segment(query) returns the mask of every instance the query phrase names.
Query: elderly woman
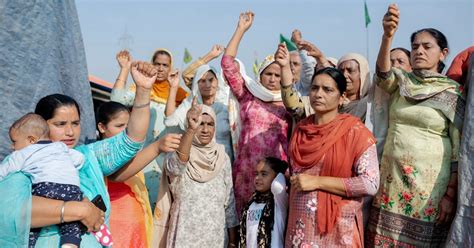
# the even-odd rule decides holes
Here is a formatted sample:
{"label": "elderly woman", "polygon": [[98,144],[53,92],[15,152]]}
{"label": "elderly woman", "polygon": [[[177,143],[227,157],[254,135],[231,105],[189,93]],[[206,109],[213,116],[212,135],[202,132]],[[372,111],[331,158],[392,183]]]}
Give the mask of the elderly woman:
{"label": "elderly woman", "polygon": [[390,5],[383,21],[384,32],[377,62],[377,75],[375,79],[377,85],[391,95],[388,130],[381,162],[381,187],[374,200],[368,229],[367,244],[371,246],[436,247],[443,246],[454,214],[457,192],[457,168],[458,152],[463,115],[463,99],[459,89],[459,84],[440,74],[444,66],[443,62],[448,52],[448,45],[446,37],[436,29],[423,29],[411,34],[411,61],[413,73],[391,67],[390,58],[390,46],[399,23],[399,8],[395,5]]}
{"label": "elderly woman", "polygon": [[[170,72],[173,67],[173,58],[171,52],[166,49],[157,49],[153,55],[151,61],[157,71],[156,81],[151,90],[151,114],[150,123],[145,142],[145,145],[149,145],[157,139],[162,137],[167,133],[172,132],[177,130],[170,129],[165,131],[164,119],[165,117],[164,113],[170,87],[168,79]],[[122,51],[117,54],[117,60],[121,69],[111,94],[111,100],[124,104],[126,106],[132,106],[134,98],[134,93],[136,86],[132,84],[127,90],[125,87],[130,65],[132,59],[130,54],[126,51]],[[161,164],[164,156],[159,156],[148,165],[144,170],[146,184],[152,209],[154,209],[156,201],[161,170]],[[187,94],[182,88],[178,88],[175,105],[178,105],[186,98]]]}
{"label": "elderly woman", "polygon": [[[54,225],[64,222],[80,220],[90,230],[97,231],[103,221],[108,225],[110,210],[110,202],[104,181],[104,177],[113,173],[119,169],[137,153],[144,141],[149,120],[150,91],[156,76],[156,71],[152,65],[141,62],[131,64],[133,78],[137,86],[135,99],[132,112],[126,130],[110,139],[106,139],[87,145],[76,146],[81,132],[80,119],[80,109],[77,103],[70,97],[58,94],[50,95],[41,99],[36,106],[35,113],[40,115],[47,121],[50,131],[50,139],[55,142],[63,142],[70,148],[75,148],[84,155],[85,161],[83,167],[79,170],[80,182],[80,187],[87,199],[93,199],[96,195],[101,195],[107,210],[105,214],[100,212],[89,202],[65,202],[35,196],[31,197],[29,179],[16,175],[0,183],[0,191],[4,191],[7,186],[11,190],[12,185],[21,185],[21,188],[15,188],[16,192],[15,197],[16,207],[24,206],[27,210],[23,216],[4,215],[2,225],[2,234],[11,234],[11,228],[15,228],[17,232],[23,228],[38,227],[44,227],[37,242],[35,247],[54,247],[59,245],[58,229]],[[82,237],[81,247],[102,247],[95,237],[89,233]],[[15,238],[19,245],[25,237],[18,235]],[[5,202],[0,205],[5,207],[9,204]],[[8,214],[8,211],[1,211],[2,214]],[[27,203],[31,201],[31,206]]]}
{"label": "elderly woman", "polygon": [[166,247],[224,247],[226,235],[224,231],[228,231],[229,239],[229,247],[236,247],[237,241],[236,233],[238,222],[235,210],[230,160],[225,151],[224,146],[215,142],[216,128],[219,124],[212,108],[206,105],[198,105],[196,97],[192,102],[192,106],[187,113],[187,127],[178,149],[175,153],[169,153],[165,162],[166,173],[169,184],[163,188],[169,188],[173,199],[170,210],[161,209],[163,213],[169,213],[170,217],[165,216],[162,218],[170,223],[166,241]]}
{"label": "elderly woman", "polygon": [[219,125],[219,129],[216,130],[216,142],[225,146],[226,152],[231,160],[232,162],[234,157],[233,154],[231,136],[229,122],[228,104],[229,100],[228,96],[229,92],[229,88],[224,83],[216,69],[206,64],[199,66],[192,81],[192,94],[186,98],[178,108],[175,108],[173,101],[175,97],[177,87],[179,81],[176,79],[170,81],[171,86],[168,100],[165,112],[167,116],[165,119],[165,125],[170,127],[175,126],[179,126],[182,131],[185,131],[186,117],[186,113],[191,106],[193,98],[196,97],[199,104],[203,104],[212,107],[216,115]]}
{"label": "elderly woman", "polygon": [[[367,111],[368,96],[370,85],[370,79],[368,62],[362,55],[355,53],[349,53],[340,58],[337,64],[337,68],[343,72],[347,82],[347,90],[343,96],[344,100],[339,109],[339,113],[347,113],[360,118],[364,122],[365,122]],[[314,113],[308,97],[300,97],[295,88],[290,86],[292,84],[282,82],[282,97],[286,107],[291,114],[298,120],[306,117]],[[328,67],[332,67],[331,63],[317,47],[309,42],[305,41],[300,41],[298,44],[300,48],[306,50],[309,56],[311,56],[315,58],[317,62],[317,69]]]}
{"label": "elderly woman", "polygon": [[276,157],[283,160],[287,160],[287,148],[288,142],[287,138],[289,125],[291,118],[287,113],[281,100],[280,85],[280,66],[274,62],[273,56],[268,56],[263,62],[259,69],[259,78],[258,82],[250,79],[247,75],[243,74],[243,65],[239,63],[235,59],[240,42],[244,34],[252,26],[254,15],[252,12],[241,13],[236,31],[229,42],[221,62],[224,76],[240,105],[241,130],[238,146],[238,154],[233,166],[233,174],[235,185],[236,206],[239,213],[246,204],[255,190],[254,185],[252,180],[253,176],[254,166],[262,159],[268,156]]}
{"label": "elderly woman", "polygon": [[410,59],[410,53],[411,52],[406,49],[401,47],[397,47],[390,50],[390,58],[391,66],[397,68],[404,70],[407,72],[411,72],[412,70]]}
{"label": "elderly woman", "polygon": [[[289,147],[291,176],[290,180],[289,213],[285,247],[363,247],[363,235],[362,208],[364,196],[373,195],[377,192],[379,181],[378,161],[376,153],[375,140],[371,133],[358,118],[348,114],[340,114],[337,107],[345,101],[343,95],[346,91],[346,79],[338,69],[328,67],[316,72],[313,78],[309,97],[311,105],[315,113],[300,121],[294,131]],[[284,83],[290,82],[291,74],[283,61],[282,66],[282,72]]]}

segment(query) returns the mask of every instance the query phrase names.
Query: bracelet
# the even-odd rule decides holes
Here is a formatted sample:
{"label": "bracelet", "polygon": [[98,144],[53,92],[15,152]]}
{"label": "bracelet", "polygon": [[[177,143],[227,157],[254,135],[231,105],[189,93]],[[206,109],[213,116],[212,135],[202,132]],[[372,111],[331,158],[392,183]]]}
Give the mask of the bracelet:
{"label": "bracelet", "polygon": [[178,150],[175,151],[180,155],[185,156],[189,156],[189,154],[183,153]]}
{"label": "bracelet", "polygon": [[116,82],[121,82],[121,81],[125,83],[126,85],[126,80],[123,80],[119,78],[117,78],[115,82],[118,83]]}
{"label": "bracelet", "polygon": [[142,108],[146,107],[150,105],[150,102],[147,103],[139,105],[134,105],[133,108],[139,109],[137,108]]}
{"label": "bracelet", "polygon": [[64,224],[64,218],[65,206],[67,202],[68,201],[63,201],[61,209],[60,220],[61,225],[63,222]]}

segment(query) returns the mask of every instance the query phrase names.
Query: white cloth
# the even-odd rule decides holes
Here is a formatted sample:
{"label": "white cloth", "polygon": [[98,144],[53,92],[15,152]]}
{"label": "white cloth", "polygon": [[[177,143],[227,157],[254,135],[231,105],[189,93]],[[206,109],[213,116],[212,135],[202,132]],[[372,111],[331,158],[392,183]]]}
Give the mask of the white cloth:
{"label": "white cloth", "polygon": [[[249,90],[252,95],[256,97],[265,102],[282,101],[281,94],[281,90],[275,91],[271,91],[266,88],[261,84],[260,79],[254,80],[247,75],[244,64],[238,59],[234,59],[239,63],[240,73],[244,80],[246,88]],[[264,69],[274,62],[273,56],[269,55],[271,56],[267,56],[260,66],[259,69],[259,78]]]}
{"label": "white cloth", "polygon": [[192,82],[192,94],[187,97],[177,108],[172,115],[165,117],[164,124],[168,127],[178,126],[184,132],[186,128],[186,113],[191,107],[194,96],[197,96],[197,100],[199,104],[203,103],[199,89],[198,82],[206,72],[213,71],[217,77],[218,83],[218,87],[214,102],[211,106],[216,115],[216,143],[224,145],[226,152],[230,158],[234,158],[233,153],[228,108],[230,88],[224,82],[222,78],[215,68],[214,68],[206,64],[199,67],[198,68]]}
{"label": "white cloth", "polygon": [[21,171],[27,175],[31,176],[33,184],[44,182],[51,182],[61,184],[69,184],[79,186],[79,179],[78,170],[83,166],[84,158],[80,152],[70,149],[63,142],[46,143],[32,144],[20,150],[14,152],[5,158],[0,165],[0,180],[12,173]]}
{"label": "white cloth", "polygon": [[[271,248],[279,248],[284,247],[284,234],[287,216],[288,202],[288,195],[286,191],[286,181],[284,175],[279,172],[273,181],[271,187],[271,191],[274,195],[275,207],[274,224],[271,236]],[[247,214],[246,227],[246,244],[248,248],[257,248],[257,236],[258,226],[265,204],[263,203],[257,203],[253,202],[250,206]]]}

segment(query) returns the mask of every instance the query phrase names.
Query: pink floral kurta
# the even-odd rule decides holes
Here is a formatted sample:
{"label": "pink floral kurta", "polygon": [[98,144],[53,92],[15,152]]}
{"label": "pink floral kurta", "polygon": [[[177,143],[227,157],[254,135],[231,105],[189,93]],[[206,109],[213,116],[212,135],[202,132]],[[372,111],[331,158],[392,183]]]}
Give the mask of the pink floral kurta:
{"label": "pink floral kurta", "polygon": [[261,159],[268,156],[279,158],[287,161],[288,135],[289,125],[291,117],[287,112],[282,102],[264,102],[252,95],[245,85],[244,80],[237,67],[234,63],[234,58],[230,56],[223,56],[222,61],[222,68],[224,76],[240,105],[241,131],[238,147],[238,154],[233,166],[234,190],[237,210],[240,217],[242,209],[245,205],[254,191],[254,168]]}
{"label": "pink floral kurta", "polygon": [[[318,231],[317,226],[317,213],[318,209],[317,194],[318,191],[300,192],[292,188],[290,192],[289,201],[289,213],[287,225],[287,230],[285,242],[285,247],[292,248],[336,247],[363,247],[363,237],[362,210],[363,196],[374,195],[377,191],[379,184],[379,173],[377,156],[375,143],[367,149],[358,159],[356,163],[353,167],[353,177],[340,179],[343,181],[349,201],[341,207],[341,216],[337,219],[336,224],[332,232],[322,236]],[[323,161],[322,159],[317,165],[307,169],[294,170],[292,173],[297,174],[301,173],[313,175],[319,175]]]}

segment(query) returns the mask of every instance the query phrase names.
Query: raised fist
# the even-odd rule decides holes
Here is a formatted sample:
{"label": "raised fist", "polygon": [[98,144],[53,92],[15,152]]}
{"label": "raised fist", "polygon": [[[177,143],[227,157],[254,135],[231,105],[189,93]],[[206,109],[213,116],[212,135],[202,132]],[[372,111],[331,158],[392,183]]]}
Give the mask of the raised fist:
{"label": "raised fist", "polygon": [[157,75],[157,71],[155,67],[151,64],[147,62],[138,62],[134,61],[131,65],[131,74],[134,81],[137,86],[137,87],[141,87],[147,89],[151,89],[153,85],[155,82]]}
{"label": "raised fist", "polygon": [[238,27],[238,28],[244,30],[242,31],[247,31],[251,26],[253,22],[254,17],[254,13],[250,11],[246,11],[248,12],[241,13],[239,18]]}
{"label": "raised fist", "polygon": [[400,13],[398,8],[396,4],[390,4],[386,13],[383,18],[383,22],[384,36],[388,38],[392,38],[396,31],[398,27],[399,19],[399,15]]}

